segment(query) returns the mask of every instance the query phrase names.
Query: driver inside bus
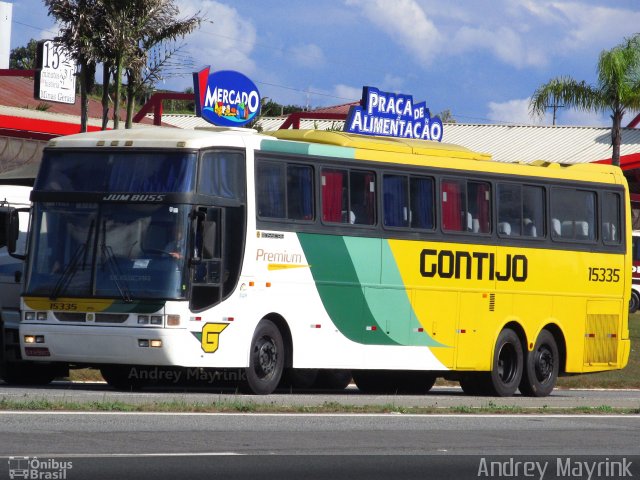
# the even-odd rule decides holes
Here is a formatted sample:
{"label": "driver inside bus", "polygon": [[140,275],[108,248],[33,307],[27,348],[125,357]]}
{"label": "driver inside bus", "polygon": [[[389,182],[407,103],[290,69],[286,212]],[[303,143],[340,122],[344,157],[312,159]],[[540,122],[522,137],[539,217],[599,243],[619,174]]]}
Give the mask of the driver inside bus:
{"label": "driver inside bus", "polygon": [[174,230],[174,234],[172,239],[165,245],[164,250],[166,252],[175,259],[182,259],[185,245],[184,240],[184,234],[182,229],[177,225]]}

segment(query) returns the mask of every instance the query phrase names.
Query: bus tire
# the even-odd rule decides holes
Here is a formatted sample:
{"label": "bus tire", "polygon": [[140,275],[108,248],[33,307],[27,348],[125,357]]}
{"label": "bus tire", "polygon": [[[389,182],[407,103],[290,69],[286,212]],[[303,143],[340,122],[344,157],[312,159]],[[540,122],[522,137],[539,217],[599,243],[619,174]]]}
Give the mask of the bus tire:
{"label": "bus tire", "polygon": [[631,296],[629,304],[629,313],[635,313],[640,307],[640,293],[634,289],[632,289],[631,294]]}
{"label": "bus tire", "polygon": [[338,390],[343,390],[352,382],[352,374],[350,370],[332,369],[328,369],[324,370],[319,370],[314,387],[319,389]]}
{"label": "bus tire", "polygon": [[513,395],[518,388],[522,377],[524,362],[523,348],[519,337],[512,329],[506,328],[499,335],[495,346],[492,369],[489,374],[489,381],[487,385],[487,394],[493,396],[505,397]]}
{"label": "bus tire", "polygon": [[460,385],[464,393],[471,396],[483,396],[488,394],[488,386],[490,381],[489,374],[482,372],[464,374],[459,380]]}
{"label": "bus tire", "polygon": [[283,373],[286,355],[282,334],[276,325],[268,319],[263,319],[257,326],[252,339],[250,350],[249,365],[245,370],[245,374],[240,384],[240,389],[245,393],[264,395],[271,394],[278,386]]}
{"label": "bus tire", "polygon": [[554,388],[558,377],[559,367],[559,354],[557,345],[554,336],[547,330],[542,330],[538,336],[533,351],[526,353],[523,374],[519,389],[522,394],[527,396],[538,397],[548,396]]}
{"label": "bus tire", "polygon": [[302,369],[286,368],[283,374],[278,388],[295,389],[300,389],[304,390],[313,388],[318,375],[318,369]]}

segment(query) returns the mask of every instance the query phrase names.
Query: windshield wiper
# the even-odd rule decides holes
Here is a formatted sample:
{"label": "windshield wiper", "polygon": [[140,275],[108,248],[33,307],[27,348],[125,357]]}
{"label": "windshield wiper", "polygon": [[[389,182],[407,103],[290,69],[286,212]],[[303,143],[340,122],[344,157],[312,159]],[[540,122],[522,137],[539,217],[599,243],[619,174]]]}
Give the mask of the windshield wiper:
{"label": "windshield wiper", "polygon": [[127,282],[123,278],[122,272],[115,258],[112,247],[106,244],[106,222],[103,221],[102,238],[102,242],[100,246],[103,257],[103,264],[106,263],[109,267],[112,274],[112,278],[120,295],[124,302],[128,303],[132,302],[130,291]]}
{"label": "windshield wiper", "polygon": [[78,245],[78,246],[71,260],[66,266],[54,288],[50,297],[51,300],[55,300],[65,291],[78,269],[80,258],[82,258],[82,269],[84,270],[86,266],[88,248],[87,248],[92,236],[95,222],[92,220],[90,225],[85,243]]}

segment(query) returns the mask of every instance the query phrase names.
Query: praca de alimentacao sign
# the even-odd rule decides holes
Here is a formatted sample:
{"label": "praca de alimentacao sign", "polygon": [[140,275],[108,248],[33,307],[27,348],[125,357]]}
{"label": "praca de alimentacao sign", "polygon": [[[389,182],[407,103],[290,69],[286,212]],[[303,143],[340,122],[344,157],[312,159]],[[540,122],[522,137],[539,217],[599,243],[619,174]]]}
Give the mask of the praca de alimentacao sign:
{"label": "praca de alimentacao sign", "polygon": [[443,131],[442,121],[437,117],[431,117],[430,112],[425,102],[416,103],[411,95],[385,92],[373,87],[364,86],[361,104],[350,107],[344,127],[345,131],[364,135],[387,136],[428,140],[442,141]]}
{"label": "praca de alimentacao sign", "polygon": [[226,70],[210,73],[210,67],[207,67],[193,74],[196,109],[196,114],[212,124],[220,126],[242,126],[254,119],[259,113],[261,102],[259,91],[256,86],[248,77],[237,71]]}

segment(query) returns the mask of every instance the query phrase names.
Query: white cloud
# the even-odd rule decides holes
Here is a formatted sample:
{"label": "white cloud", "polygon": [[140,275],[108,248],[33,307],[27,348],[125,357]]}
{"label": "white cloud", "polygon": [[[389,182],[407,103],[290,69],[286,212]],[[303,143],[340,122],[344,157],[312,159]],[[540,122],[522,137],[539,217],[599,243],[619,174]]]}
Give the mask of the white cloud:
{"label": "white cloud", "polygon": [[299,66],[306,67],[315,68],[323,66],[326,60],[323,50],[317,44],[308,44],[306,45],[296,45],[290,49],[293,59]]}
{"label": "white cloud", "polygon": [[[488,104],[489,110],[487,118],[496,123],[524,124],[525,125],[552,125],[553,119],[551,109],[543,117],[533,116],[529,116],[529,98],[523,99],[515,99],[504,102],[491,102]],[[611,121],[608,114],[585,111],[573,109],[560,108],[557,112],[556,119],[556,125],[589,126],[602,126],[606,127],[611,125]],[[634,118],[630,116],[629,121]]]}
{"label": "white cloud", "polygon": [[638,31],[638,24],[640,24],[640,11],[606,6],[592,6],[586,5],[582,2],[550,2],[551,6],[563,14],[568,24],[567,33],[562,44],[571,49],[575,49],[595,46],[607,48],[621,42],[623,37],[632,35]]}
{"label": "white cloud", "polygon": [[199,11],[207,20],[200,28],[187,37],[188,45],[188,52],[197,63],[210,64],[215,69],[235,69],[251,75],[255,70],[255,62],[251,57],[256,41],[256,30],[253,24],[232,7],[212,0],[178,0],[176,3],[180,10],[180,18],[190,16]]}
{"label": "white cloud", "polygon": [[402,91],[405,85],[405,78],[387,73],[384,77],[381,86],[385,91],[398,92]]}
{"label": "white cloud", "polygon": [[340,99],[344,100],[344,103],[346,103],[360,100],[362,96],[362,87],[354,87],[342,84],[335,85],[333,90],[333,94]]}
{"label": "white cloud", "polygon": [[348,6],[358,7],[365,16],[389,36],[398,44],[409,51],[418,59],[422,65],[430,65],[439,51],[442,41],[440,33],[432,21],[427,15],[422,7],[414,0],[345,0]]}
{"label": "white cloud", "polygon": [[[612,123],[610,116],[605,113],[598,113],[572,109],[566,110],[562,108],[558,115],[558,124],[564,125],[585,126],[595,126],[610,127]],[[623,126],[625,126],[627,122],[623,121]],[[629,121],[634,117],[629,117],[628,121]]]}
{"label": "white cloud", "polygon": [[491,120],[497,123],[508,123],[534,125],[541,125],[550,124],[550,122],[543,118],[533,117],[529,115],[529,98],[523,99],[515,99],[504,102],[491,102],[488,104],[489,110],[487,117]]}
{"label": "white cloud", "polygon": [[462,53],[477,50],[487,50],[491,52],[499,59],[505,63],[520,68],[527,66],[540,66],[546,64],[546,59],[543,51],[534,46],[526,45],[521,36],[511,28],[502,26],[496,29],[476,28],[463,26],[456,33],[449,46],[458,53]]}

